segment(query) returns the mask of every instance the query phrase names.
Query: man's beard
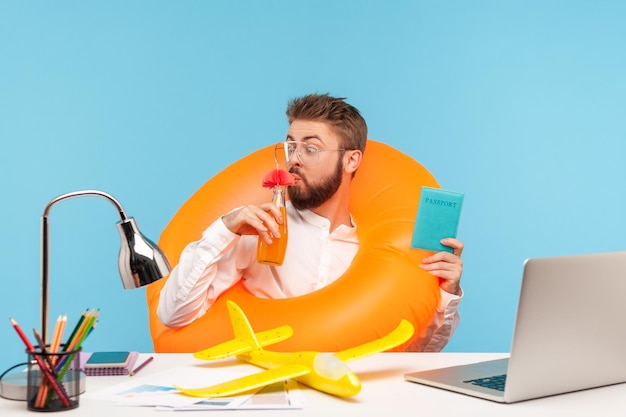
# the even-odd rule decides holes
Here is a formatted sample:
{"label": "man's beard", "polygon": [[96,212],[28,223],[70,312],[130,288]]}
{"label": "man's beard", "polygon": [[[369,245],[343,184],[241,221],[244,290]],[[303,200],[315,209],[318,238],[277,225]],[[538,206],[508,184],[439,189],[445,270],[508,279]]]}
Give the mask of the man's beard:
{"label": "man's beard", "polygon": [[317,185],[309,185],[307,178],[300,175],[297,169],[290,170],[291,173],[294,173],[300,177],[300,181],[307,187],[303,189],[293,186],[288,187],[288,194],[293,207],[299,210],[310,210],[318,207],[330,199],[336,193],[342,182],[343,168],[343,160],[340,158],[333,173],[329,177],[323,178],[321,183]]}

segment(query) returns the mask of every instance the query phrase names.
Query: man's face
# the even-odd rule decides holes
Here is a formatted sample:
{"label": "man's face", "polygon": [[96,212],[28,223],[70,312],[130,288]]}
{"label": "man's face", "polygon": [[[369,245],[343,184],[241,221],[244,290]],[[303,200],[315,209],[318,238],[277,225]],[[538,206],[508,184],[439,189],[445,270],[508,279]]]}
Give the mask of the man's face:
{"label": "man's face", "polygon": [[289,197],[294,207],[301,210],[308,209],[315,209],[324,203],[335,194],[342,182],[343,172],[342,152],[337,150],[340,146],[338,137],[325,123],[313,121],[299,120],[293,120],[287,134],[287,141],[302,142],[313,145],[324,152],[318,152],[319,159],[315,166],[305,166],[295,153],[287,164],[287,168],[295,179],[295,185],[288,187]]}

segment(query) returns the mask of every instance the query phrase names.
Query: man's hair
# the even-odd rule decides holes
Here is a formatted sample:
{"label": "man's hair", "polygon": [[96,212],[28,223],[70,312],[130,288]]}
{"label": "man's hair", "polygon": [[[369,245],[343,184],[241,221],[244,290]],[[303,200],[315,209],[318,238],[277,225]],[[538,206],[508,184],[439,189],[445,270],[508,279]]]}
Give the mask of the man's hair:
{"label": "man's hair", "polygon": [[296,120],[305,120],[323,122],[327,124],[340,138],[340,146],[346,149],[356,149],[364,152],[367,139],[367,126],[365,121],[357,109],[344,101],[346,98],[338,98],[332,97],[327,94],[309,94],[289,101],[286,113],[289,124]]}

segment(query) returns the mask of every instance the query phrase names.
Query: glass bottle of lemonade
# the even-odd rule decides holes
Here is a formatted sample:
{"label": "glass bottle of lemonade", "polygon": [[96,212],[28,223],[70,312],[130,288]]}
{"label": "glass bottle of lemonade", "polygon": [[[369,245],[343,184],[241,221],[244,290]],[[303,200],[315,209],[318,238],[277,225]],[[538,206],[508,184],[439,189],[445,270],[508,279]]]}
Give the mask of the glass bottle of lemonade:
{"label": "glass bottle of lemonade", "polygon": [[283,219],[283,223],[279,224],[280,238],[272,237],[272,243],[268,245],[264,240],[259,237],[257,247],[257,262],[264,264],[278,266],[282,265],[286,251],[288,234],[287,219],[285,201],[285,186],[277,185],[273,187],[273,196],[272,201],[278,208],[279,206]]}

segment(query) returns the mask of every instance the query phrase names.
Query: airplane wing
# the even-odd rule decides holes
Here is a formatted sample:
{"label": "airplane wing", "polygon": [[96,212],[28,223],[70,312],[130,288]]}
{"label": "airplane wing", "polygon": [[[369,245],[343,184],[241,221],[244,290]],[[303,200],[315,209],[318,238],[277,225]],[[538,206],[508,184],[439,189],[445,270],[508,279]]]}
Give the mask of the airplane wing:
{"label": "airplane wing", "polygon": [[206,398],[214,398],[231,396],[251,391],[278,382],[308,374],[310,371],[308,367],[295,364],[267,370],[204,388],[197,388],[187,389],[174,385],[174,387],[184,394],[190,396]]}
{"label": "airplane wing", "polygon": [[410,339],[414,332],[414,329],[412,325],[409,321],[403,319],[396,329],[382,338],[351,348],[335,353],[334,356],[345,362],[355,360],[377,353],[391,349],[405,342]]}
{"label": "airplane wing", "polygon": [[[205,360],[214,360],[226,358],[247,352],[256,347],[251,345],[249,342],[239,339],[234,339],[194,353],[194,357]],[[277,343],[287,339],[293,335],[293,330],[288,324],[277,328],[262,332],[256,333],[256,337],[261,347]]]}

